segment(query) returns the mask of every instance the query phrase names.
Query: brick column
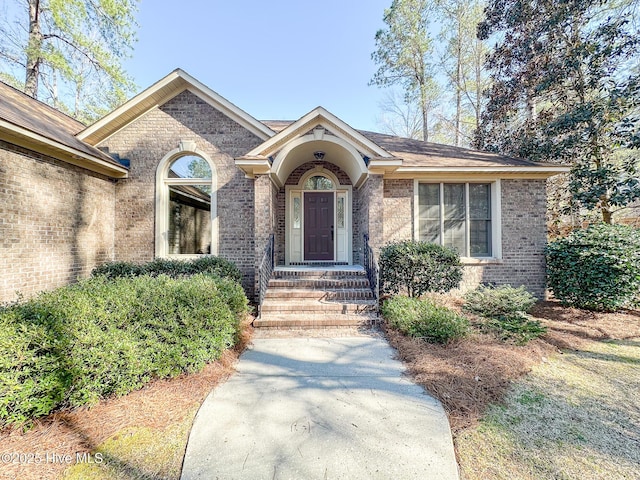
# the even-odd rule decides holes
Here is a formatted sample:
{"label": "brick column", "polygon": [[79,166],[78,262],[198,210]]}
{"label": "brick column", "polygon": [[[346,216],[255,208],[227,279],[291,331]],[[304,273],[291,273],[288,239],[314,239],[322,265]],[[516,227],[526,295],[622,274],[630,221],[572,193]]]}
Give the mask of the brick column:
{"label": "brick column", "polygon": [[254,236],[255,268],[254,295],[257,301],[259,279],[258,270],[263,257],[265,248],[267,244],[270,234],[274,232],[273,216],[275,211],[273,203],[272,184],[268,175],[261,175],[255,177],[254,184]]}
{"label": "brick column", "polygon": [[363,193],[368,196],[368,224],[369,242],[375,253],[379,253],[380,247],[384,244],[383,233],[384,209],[383,196],[384,198],[384,183],[381,175],[370,175],[367,181],[367,190]]}

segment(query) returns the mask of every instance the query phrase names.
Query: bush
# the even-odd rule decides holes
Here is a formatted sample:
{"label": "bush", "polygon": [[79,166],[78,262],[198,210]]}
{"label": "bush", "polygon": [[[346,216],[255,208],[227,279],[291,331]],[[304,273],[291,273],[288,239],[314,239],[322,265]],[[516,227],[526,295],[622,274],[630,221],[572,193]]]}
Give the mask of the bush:
{"label": "bush", "polygon": [[513,341],[518,344],[523,345],[545,333],[547,329],[539,321],[534,319],[527,314],[536,302],[535,297],[525,290],[524,286],[517,288],[507,285],[497,287],[481,286],[465,294],[463,310],[479,315],[484,318],[484,328],[496,333],[504,340]]}
{"label": "bush", "polygon": [[446,292],[458,286],[462,278],[462,267],[458,254],[452,249],[431,243],[416,241],[402,241],[389,244],[382,248],[380,256],[380,287],[383,294],[396,294],[405,292],[412,297],[418,297],[427,292]]}
{"label": "bush", "polygon": [[430,300],[398,296],[385,301],[382,307],[382,314],[391,327],[395,328],[404,334],[413,337],[420,338],[432,343],[446,344],[453,340],[465,337],[469,330],[469,323],[466,318],[447,308],[437,305]]}
{"label": "bush", "polygon": [[165,275],[174,278],[199,274],[206,274],[241,282],[242,278],[242,274],[235,264],[222,258],[214,256],[204,256],[196,259],[187,261],[172,259],[165,259],[159,258],[145,264],[138,264],[130,262],[112,262],[106,263],[95,268],[92,272],[93,276],[104,276],[108,278],[135,277],[135,276],[148,275],[152,276]]}
{"label": "bush", "polygon": [[487,318],[485,320],[484,327],[489,330],[497,334],[502,340],[511,341],[519,345],[525,345],[531,340],[537,338],[546,333],[547,328],[538,321],[525,313],[519,312],[513,314],[502,316]]}
{"label": "bush", "polygon": [[485,286],[481,286],[471,291],[467,292],[464,296],[465,303],[463,309],[469,312],[486,317],[506,316],[519,313],[519,312],[526,313],[532,308],[537,299],[527,291],[524,286],[517,288],[507,285],[497,287]]}
{"label": "bush", "polygon": [[629,226],[598,224],[585,229],[573,231],[568,237],[551,242],[546,248],[548,285],[555,295],[563,304],[598,311],[614,311],[621,308],[638,305],[640,298],[640,229]]}
{"label": "bush", "polygon": [[60,407],[74,407],[93,403],[108,396],[122,395],[139,388],[153,378],[163,378],[200,370],[205,364],[218,358],[223,351],[236,343],[241,318],[248,305],[243,289],[234,281],[203,275],[174,279],[162,274],[154,278],[147,276],[109,280],[101,276],[50,292],[46,292],[27,302],[0,309],[0,425],[19,424],[47,414]]}

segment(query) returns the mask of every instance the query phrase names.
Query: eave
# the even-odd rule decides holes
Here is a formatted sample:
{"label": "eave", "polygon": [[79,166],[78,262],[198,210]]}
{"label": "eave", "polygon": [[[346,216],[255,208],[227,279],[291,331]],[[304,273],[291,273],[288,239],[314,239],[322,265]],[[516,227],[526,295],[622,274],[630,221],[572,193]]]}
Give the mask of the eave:
{"label": "eave", "polygon": [[86,169],[104,175],[114,178],[124,178],[128,177],[128,169],[122,165],[118,165],[115,161],[111,162],[86,153],[26,129],[0,119],[0,139],[12,144],[49,156]]}
{"label": "eave", "polygon": [[402,166],[392,171],[385,172],[385,178],[402,179],[406,179],[433,176],[455,177],[468,176],[492,176],[535,179],[545,179],[558,174],[567,173],[571,170],[570,166],[553,165],[537,166],[502,166],[494,165],[492,166],[478,166],[474,167],[456,166]]}

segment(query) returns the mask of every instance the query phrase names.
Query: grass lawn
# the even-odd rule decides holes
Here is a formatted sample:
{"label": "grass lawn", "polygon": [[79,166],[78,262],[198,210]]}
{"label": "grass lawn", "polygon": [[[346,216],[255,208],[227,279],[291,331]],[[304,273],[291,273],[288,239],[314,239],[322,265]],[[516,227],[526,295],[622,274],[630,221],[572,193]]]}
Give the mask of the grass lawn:
{"label": "grass lawn", "polygon": [[407,363],[412,376],[441,400],[450,417],[463,480],[510,479],[640,479],[640,312],[633,311],[611,314],[595,313],[562,307],[550,301],[536,307],[533,314],[548,327],[547,335],[522,347],[500,343],[488,336],[479,335],[445,347],[431,345],[388,332],[390,339]]}

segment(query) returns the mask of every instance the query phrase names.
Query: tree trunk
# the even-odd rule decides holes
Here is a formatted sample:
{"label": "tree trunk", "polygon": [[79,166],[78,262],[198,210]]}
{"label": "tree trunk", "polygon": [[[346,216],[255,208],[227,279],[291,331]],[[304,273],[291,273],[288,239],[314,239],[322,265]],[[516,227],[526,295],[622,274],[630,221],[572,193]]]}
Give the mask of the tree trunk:
{"label": "tree trunk", "polygon": [[613,222],[611,207],[607,198],[604,195],[600,197],[600,208],[602,216],[603,222],[608,223],[610,226]]}
{"label": "tree trunk", "polygon": [[38,84],[40,72],[40,67],[42,59],[40,54],[42,45],[42,34],[39,21],[40,5],[40,0],[29,0],[29,36],[28,45],[26,53],[26,66],[25,89],[25,93],[37,99],[38,89]]}
{"label": "tree trunk", "polygon": [[423,137],[423,141],[428,142],[428,109],[424,101],[422,103],[422,109]]}
{"label": "tree trunk", "polygon": [[462,57],[461,34],[462,36],[461,27],[461,21],[458,19],[458,34],[456,42],[456,78],[455,82],[456,94],[456,103],[455,126],[455,146],[461,146],[461,111],[462,91],[461,87],[462,67]]}

